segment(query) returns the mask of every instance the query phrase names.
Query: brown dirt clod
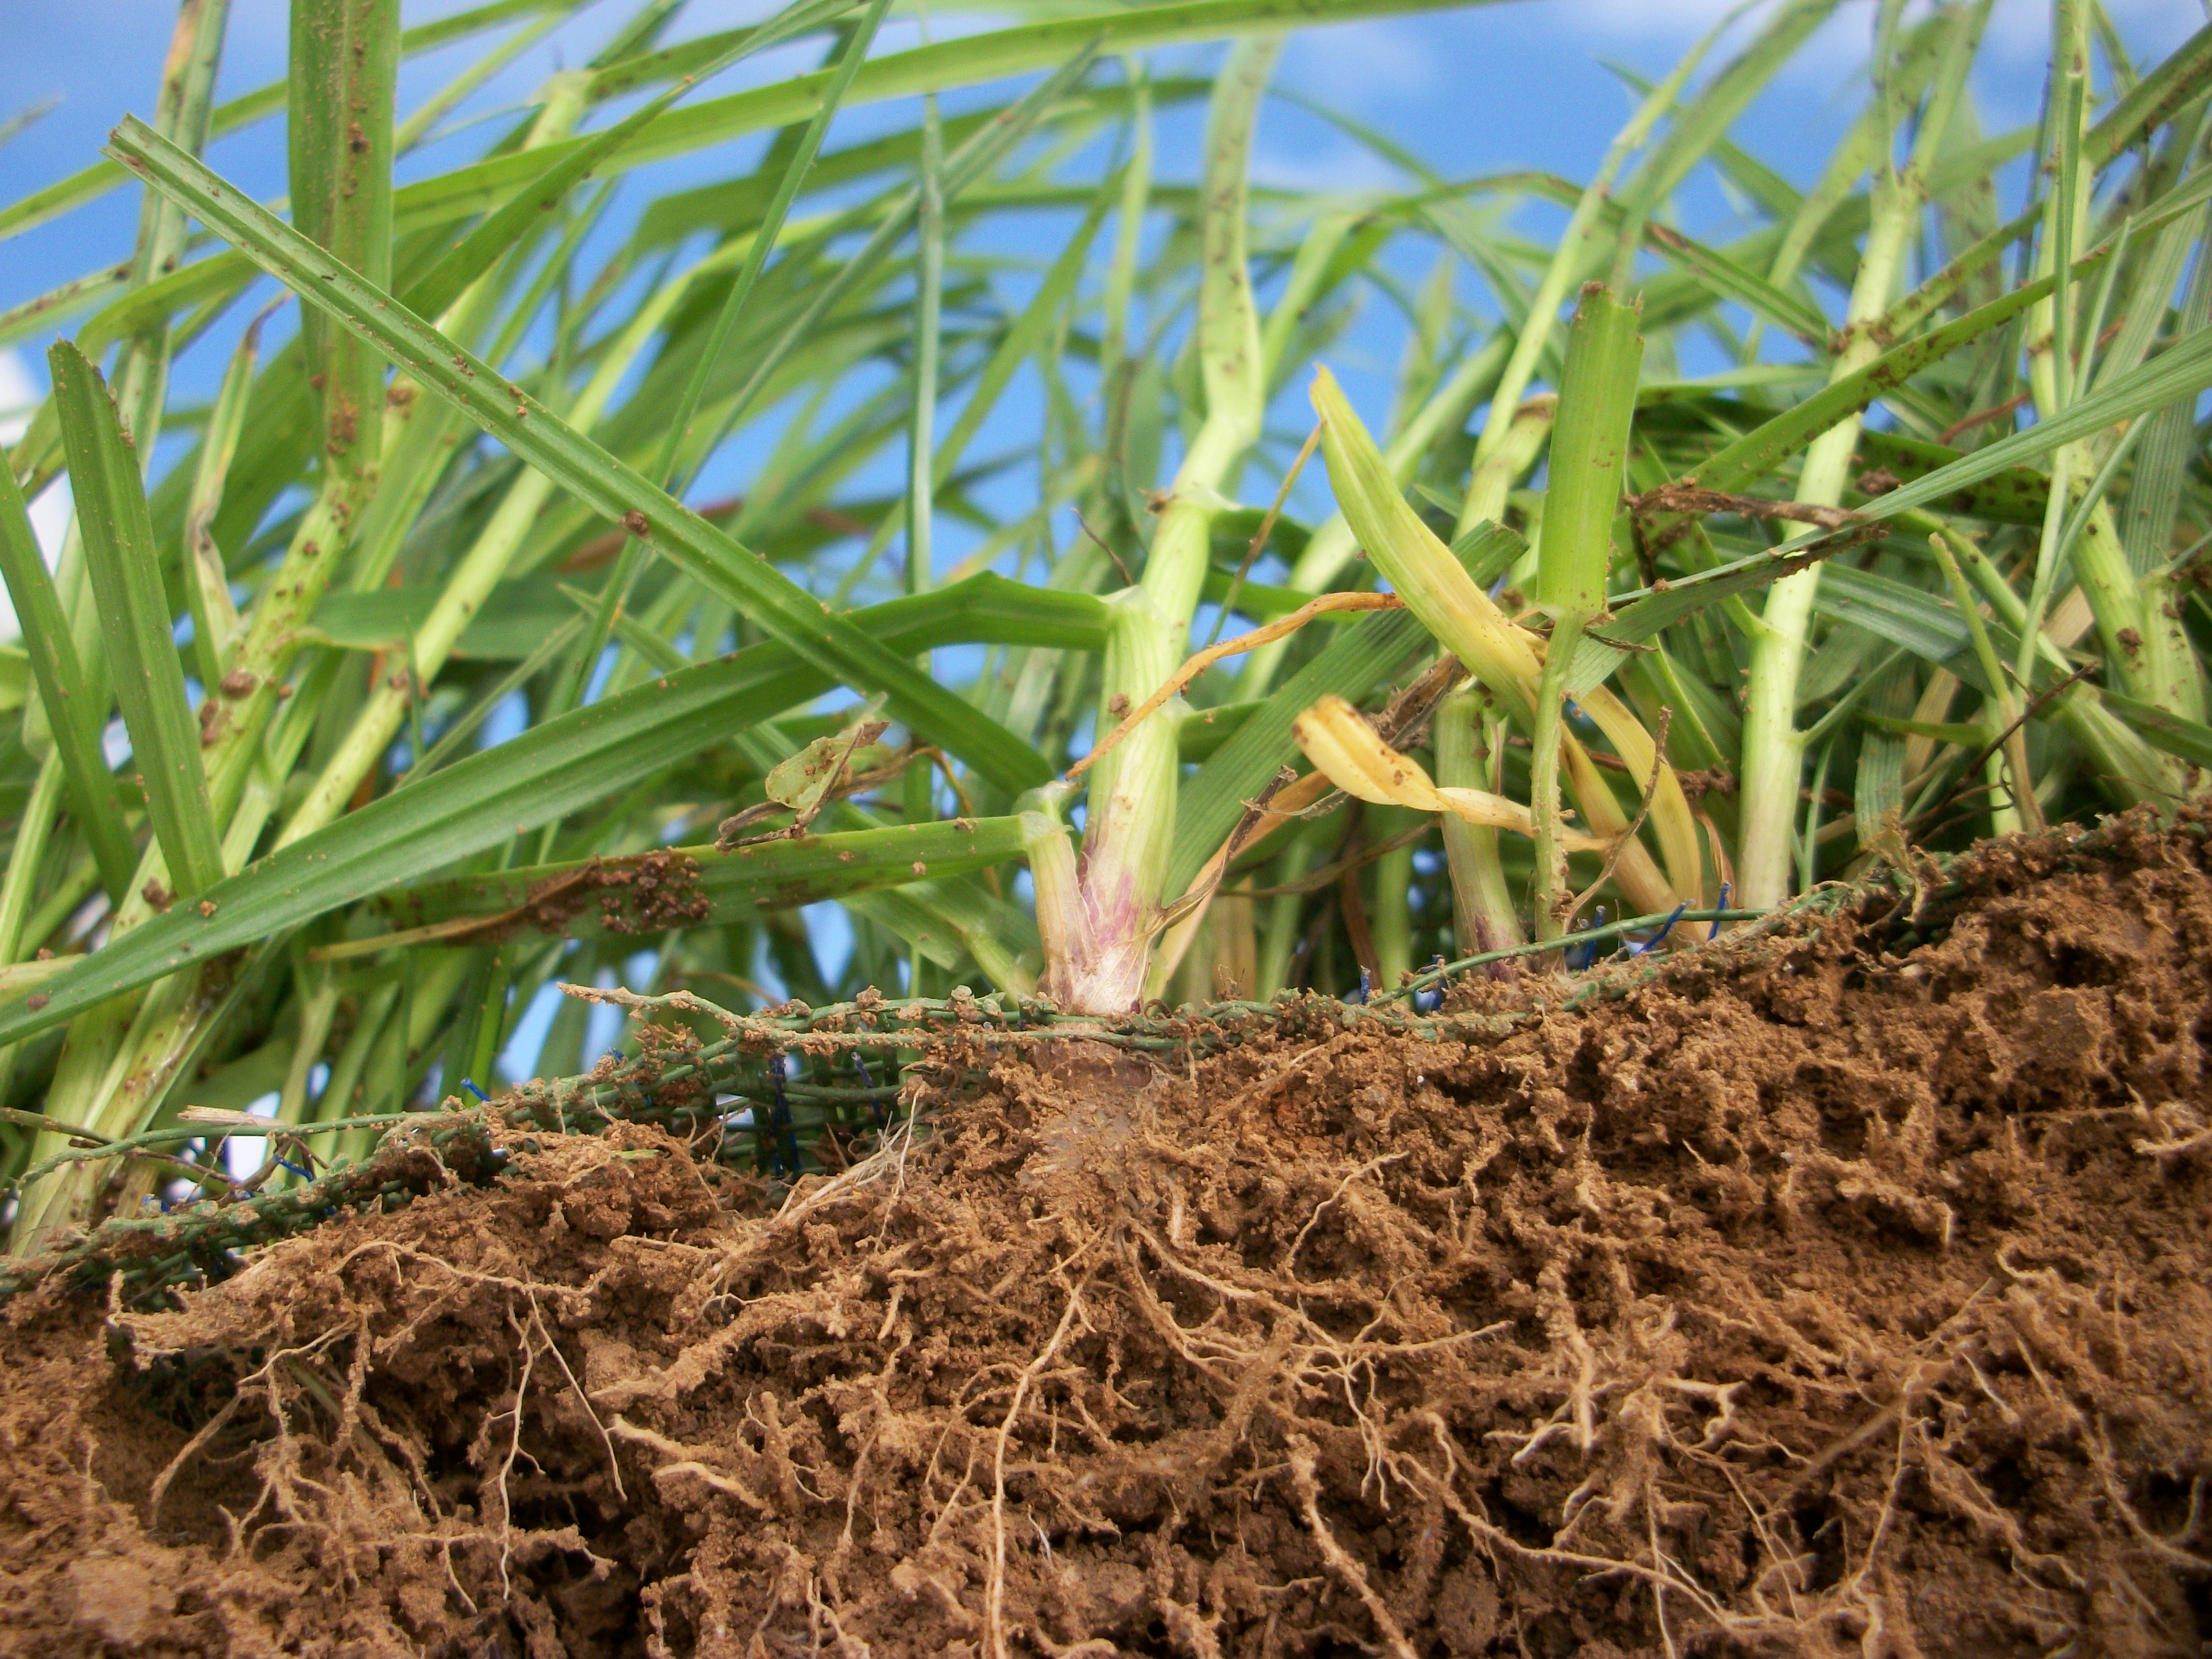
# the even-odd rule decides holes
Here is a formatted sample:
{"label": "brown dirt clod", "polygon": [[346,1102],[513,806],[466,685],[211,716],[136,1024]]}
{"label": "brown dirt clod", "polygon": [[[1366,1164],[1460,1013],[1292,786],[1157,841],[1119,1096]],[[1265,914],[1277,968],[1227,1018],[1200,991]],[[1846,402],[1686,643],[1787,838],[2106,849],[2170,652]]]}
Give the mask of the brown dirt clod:
{"label": "brown dirt clod", "polygon": [[2200,1655],[2212,1638],[2212,883],[2202,832],[2139,831],[2084,855],[2061,836],[1990,848],[1958,869],[1936,941],[1891,955],[1865,915],[1844,913],[1751,966],[1689,960],[1626,996],[1548,1015],[1489,1045],[1344,1034],[1250,1042],[1210,1060],[1142,1061],[1097,1045],[948,1049],[931,1133],[749,1214],[738,1182],[654,1129],[517,1141],[509,1174],[281,1243],[170,1312],[132,1313],[51,1283],[0,1310],[0,1648],[12,1654],[1085,1656]]}

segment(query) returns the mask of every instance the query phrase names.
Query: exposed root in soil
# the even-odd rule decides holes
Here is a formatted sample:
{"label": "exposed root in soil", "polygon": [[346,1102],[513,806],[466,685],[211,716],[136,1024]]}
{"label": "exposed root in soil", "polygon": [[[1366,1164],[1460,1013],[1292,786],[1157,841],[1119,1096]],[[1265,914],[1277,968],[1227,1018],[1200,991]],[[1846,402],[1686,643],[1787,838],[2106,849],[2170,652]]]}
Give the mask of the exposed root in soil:
{"label": "exposed root in soil", "polygon": [[2201,831],[2120,833],[2093,860],[2052,837],[1980,854],[1940,942],[1887,956],[1868,918],[1843,915],[1750,968],[1686,965],[1626,998],[1552,1016],[1488,1047],[1347,1033],[1158,1065],[1085,1044],[951,1050],[933,1136],[801,1187],[773,1217],[745,1213],[737,1184],[653,1128],[516,1144],[506,1176],[281,1243],[174,1312],[132,1313],[49,1284],[0,1316],[0,1647],[21,1653],[1003,1656],[1953,1654],[2201,1654],[2212,1634],[2212,884]]}

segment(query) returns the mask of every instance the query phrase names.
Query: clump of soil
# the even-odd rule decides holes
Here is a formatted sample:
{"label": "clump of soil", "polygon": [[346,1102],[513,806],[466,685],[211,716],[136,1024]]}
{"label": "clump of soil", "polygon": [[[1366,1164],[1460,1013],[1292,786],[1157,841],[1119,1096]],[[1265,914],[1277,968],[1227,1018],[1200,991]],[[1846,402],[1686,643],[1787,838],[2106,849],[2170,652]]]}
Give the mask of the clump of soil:
{"label": "clump of soil", "polygon": [[1492,1043],[1287,1035],[1194,1061],[1070,1042],[948,1054],[933,1134],[750,1215],[735,1182],[652,1129],[515,1144],[508,1175],[280,1243],[175,1312],[128,1314],[52,1285],[7,1308],[0,1370],[0,1623],[15,1653],[943,1655],[2201,1654],[2212,1639],[2212,885],[2201,825],[2164,838],[2124,825],[2090,852],[2060,837],[1990,849],[1958,871],[1927,945],[1892,956],[1872,903],[1762,954],[1691,958],[1625,996],[1544,1014]]}

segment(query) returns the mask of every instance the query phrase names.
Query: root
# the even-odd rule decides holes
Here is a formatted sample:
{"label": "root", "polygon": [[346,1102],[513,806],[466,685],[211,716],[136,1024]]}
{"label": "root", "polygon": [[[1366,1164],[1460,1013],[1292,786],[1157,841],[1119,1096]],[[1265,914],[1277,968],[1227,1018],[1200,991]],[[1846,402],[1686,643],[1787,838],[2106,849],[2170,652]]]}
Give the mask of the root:
{"label": "root", "polygon": [[499,1573],[503,1594],[512,1595],[509,1565],[512,1550],[512,1502],[508,1482],[520,1451],[526,1395],[535,1356],[526,1329],[514,1319],[510,1311],[508,1320],[522,1346],[522,1366],[516,1387],[513,1408],[514,1424],[507,1453],[499,1469],[498,1483],[501,1503]]}
{"label": "root", "polygon": [[1317,1453],[1311,1440],[1295,1436],[1290,1443],[1290,1467],[1305,1525],[1329,1566],[1358,1597],[1396,1659],[1418,1659],[1413,1648],[1386,1605],[1375,1592],[1359,1563],[1340,1547],[1319,1510],[1319,1486],[1316,1476]]}
{"label": "root", "polygon": [[[1113,1156],[1070,1164],[1051,1136],[1072,1113],[1101,1111],[1098,1078],[994,1014],[927,1054],[930,1128],[746,1213],[741,1185],[623,1125],[592,1141],[517,1136],[501,1179],[337,1220],[158,1316],[111,1308],[177,1450],[137,1498],[146,1561],[168,1560],[179,1525],[221,1562],[212,1595],[241,1585],[320,1641],[328,1606],[371,1645],[542,1655],[591,1646],[596,1621],[626,1620],[649,1654],[736,1650],[890,1659],[968,1647],[981,1659],[1158,1649],[1197,1658],[1332,1646],[1407,1656],[1556,1646],[1562,1626],[1625,1651],[1929,1652],[2169,1645],[2189,1630],[2191,1583],[2212,1569],[2203,1199],[2194,1049],[2212,968],[2212,884],[2184,891],[2152,869],[2063,915],[2030,896],[2000,915],[1963,889],[1929,899],[1928,974],[1904,974],[1854,918],[1762,956],[1739,941],[1648,1005],[1633,988],[1547,1012],[1510,988],[1419,1047],[1328,1006],[1285,1004],[1270,1027],[1215,1010],[1149,1015],[1152,1086],[1118,1120]],[[2015,1110],[2016,1006],[2050,994],[2052,951],[2109,1066],[2068,1098]],[[67,1512],[27,1520],[27,1538],[91,1539],[105,1498],[75,1431],[24,1427],[13,1343],[0,1367],[0,1477],[44,1455]],[[2193,987],[2148,980],[2137,927],[2203,939]],[[868,1035],[858,1019],[819,1035],[834,1060]]]}
{"label": "root", "polygon": [[633,1424],[618,1414],[611,1420],[612,1435],[672,1457],[674,1461],[655,1467],[650,1475],[655,1485],[680,1479],[696,1480],[710,1489],[737,1499],[759,1515],[773,1516],[776,1508],[738,1480],[709,1467],[696,1449],[685,1446],[653,1431]]}
{"label": "root", "polygon": [[600,1437],[605,1451],[611,1479],[617,1498],[628,1498],[622,1481],[620,1465],[607,1429],[601,1421],[584,1389],[544,1325],[541,1311],[533,1297],[530,1303],[532,1319],[545,1342],[547,1351],[559,1365],[580,1409]]}
{"label": "root", "polygon": [[1317,1206],[1282,1258],[1278,1271],[1296,1280],[1295,1265],[1298,1252],[1320,1221],[1322,1213],[1340,1200],[1356,1180],[1407,1158],[1409,1153],[1400,1152],[1378,1158],[1353,1170],[1344,1176],[1330,1196]]}
{"label": "root", "polygon": [[153,1483],[145,1506],[149,1529],[157,1527],[162,1502],[173,1479],[237,1414],[242,1404],[242,1396],[235,1393],[186,1443],[167,1464]]}
{"label": "root", "polygon": [[[1005,1659],[1002,1611],[1005,1583],[1006,1536],[1004,1522],[1006,1452],[1031,1386],[1052,1363],[1081,1314],[1081,1283],[1069,1290],[1065,1310],[1049,1341],[1019,1376],[1012,1403],[999,1428],[994,1451],[994,1486],[991,1507],[993,1540],[986,1598],[986,1644],[992,1659]],[[1088,1251],[1088,1243],[1078,1255]]]}

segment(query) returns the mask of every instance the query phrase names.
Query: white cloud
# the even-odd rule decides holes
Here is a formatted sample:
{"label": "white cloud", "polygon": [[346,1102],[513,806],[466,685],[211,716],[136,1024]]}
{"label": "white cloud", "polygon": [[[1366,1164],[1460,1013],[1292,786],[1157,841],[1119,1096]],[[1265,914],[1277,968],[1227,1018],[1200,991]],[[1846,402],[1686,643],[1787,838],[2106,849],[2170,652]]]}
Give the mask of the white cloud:
{"label": "white cloud", "polygon": [[0,443],[12,445],[20,441],[27,428],[29,414],[42,396],[26,369],[18,353],[12,349],[0,350]]}
{"label": "white cloud", "polygon": [[1304,32],[1291,38],[1283,67],[1302,84],[1325,88],[1333,101],[1364,106],[1377,96],[1401,100],[1431,92],[1449,64],[1436,49],[1434,34],[1419,18],[1372,21]]}

